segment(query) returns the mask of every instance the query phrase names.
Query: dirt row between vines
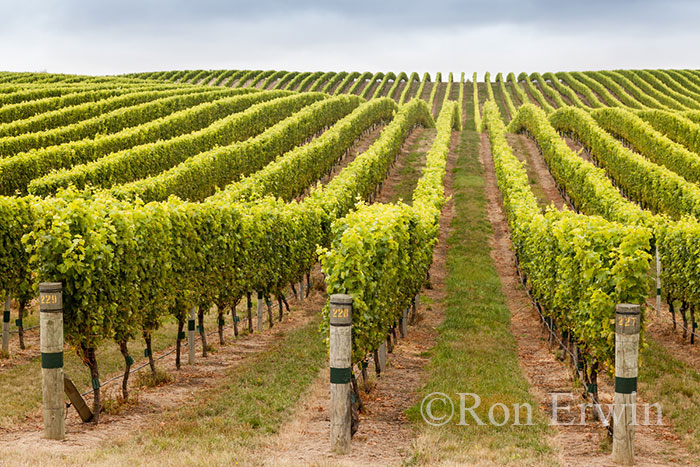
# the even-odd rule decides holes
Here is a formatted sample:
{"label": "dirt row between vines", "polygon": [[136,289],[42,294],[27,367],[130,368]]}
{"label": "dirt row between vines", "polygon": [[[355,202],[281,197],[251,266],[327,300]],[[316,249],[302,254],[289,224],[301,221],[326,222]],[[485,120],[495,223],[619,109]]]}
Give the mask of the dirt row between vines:
{"label": "dirt row between vines", "polygon": [[[13,327],[11,331],[9,345],[8,349],[10,358],[0,358],[0,372],[11,369],[18,365],[26,364],[40,355],[40,334],[38,328],[30,329],[26,327],[23,337],[25,349],[21,349],[19,343],[19,337],[17,333],[17,328]],[[35,299],[27,306],[26,313],[31,316],[32,320],[38,315],[38,300]],[[18,308],[14,302],[11,311],[11,321],[14,326],[14,321],[18,316]],[[24,323],[28,322],[25,316]]]}
{"label": "dirt row between vines", "polygon": [[[540,403],[542,411],[552,415],[552,393],[572,394],[574,399],[566,398],[562,402],[573,406],[570,416],[560,418],[561,422],[579,421],[578,406],[589,401],[582,397],[584,390],[578,382],[574,382],[573,373],[569,365],[559,360],[557,347],[551,347],[537,312],[523,289],[516,271],[508,226],[502,208],[501,196],[497,185],[487,133],[483,133],[481,143],[480,156],[486,170],[486,182],[489,205],[489,216],[495,231],[492,253],[512,315],[512,331],[518,343],[520,364],[531,386],[531,391]],[[609,453],[610,444],[604,427],[589,416],[586,425],[556,425],[554,441],[563,464],[575,466],[596,466],[613,465]],[[679,445],[679,438],[666,426],[637,426],[635,436],[637,465],[651,465],[688,464],[692,462],[693,457]],[[555,183],[534,143],[523,135],[513,135],[508,137],[512,144],[516,139],[522,139],[520,147],[527,149],[513,151],[518,158],[525,161],[536,174],[535,183],[541,186],[551,202],[559,207],[567,205],[557,189]],[[612,404],[613,387],[609,378],[601,374],[598,379],[601,404]],[[638,403],[644,403],[643,399],[638,396]]]}
{"label": "dirt row between vines", "polygon": [[[369,365],[372,389],[368,394],[361,390],[364,406],[357,433],[353,437],[351,454],[343,456],[331,453],[329,440],[330,420],[328,391],[329,371],[327,367],[322,370],[310,391],[296,409],[295,416],[281,428],[279,435],[270,440],[263,459],[264,465],[323,465],[327,463],[334,465],[401,465],[411,453],[415,432],[403,413],[417,402],[419,390],[426,376],[425,369],[429,359],[426,353],[435,343],[437,335],[436,329],[444,317],[444,309],[447,245],[450,223],[455,211],[451,200],[444,206],[440,222],[439,240],[430,271],[431,288],[422,290],[421,297],[430,299],[419,305],[416,323],[408,327],[407,338],[400,338],[392,353],[387,355],[387,369],[377,378],[374,374],[374,364]],[[396,186],[400,181],[403,162],[401,157],[392,169],[378,198],[379,203],[393,200]],[[455,150],[460,136],[456,132],[452,138],[452,149],[448,158],[445,188],[447,197],[452,194],[453,177],[452,172],[457,156]],[[427,151],[432,143],[432,136],[421,140],[416,151]],[[424,130],[415,130],[406,145],[411,148]]]}
{"label": "dirt row between vines", "polygon": [[538,81],[534,81],[533,83],[531,79],[531,81],[535,88],[539,91],[544,98],[546,102],[547,102],[555,109],[559,107],[554,99],[545,92],[544,87],[542,82]]}
{"label": "dirt row between vines", "polygon": [[[591,92],[595,98],[597,98],[599,102],[603,104],[603,106],[607,106],[606,100],[599,94],[596,90],[582,82],[583,85],[588,87]],[[593,81],[598,81],[594,79],[596,78],[590,77]],[[605,87],[606,86],[601,83],[600,84]],[[609,88],[608,91],[610,91]]]}
{"label": "dirt row between vines", "polygon": [[[390,171],[375,202],[384,203],[388,203],[394,201],[397,188],[402,179],[402,173],[407,164],[407,157],[400,157],[396,162]],[[419,163],[422,168],[425,164],[425,154],[430,148],[434,139],[435,134],[426,134],[431,130],[426,130],[420,127],[413,130],[407,139],[406,143],[407,151],[417,151],[422,153]],[[421,143],[416,148],[419,138]],[[403,202],[409,203],[410,199]]]}
{"label": "dirt row between vines", "polygon": [[[329,174],[323,175],[320,180],[321,184],[326,184],[336,176],[356,159],[356,157],[366,151],[377,139],[386,126],[383,122],[376,125],[361,136],[348,152],[332,169]],[[313,184],[296,197],[296,201],[300,202],[317,186]]]}

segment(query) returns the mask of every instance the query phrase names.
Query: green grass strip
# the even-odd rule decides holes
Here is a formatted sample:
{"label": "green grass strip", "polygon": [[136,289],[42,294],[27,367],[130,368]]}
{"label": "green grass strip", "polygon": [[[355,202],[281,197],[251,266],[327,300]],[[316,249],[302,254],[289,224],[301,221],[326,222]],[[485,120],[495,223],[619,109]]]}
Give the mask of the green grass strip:
{"label": "green grass strip", "polygon": [[[449,240],[446,312],[445,320],[439,328],[438,342],[431,352],[431,359],[428,369],[429,375],[420,398],[434,392],[443,392],[453,399],[456,411],[452,421],[437,429],[429,425],[421,418],[419,402],[409,410],[409,417],[426,437],[426,443],[419,443],[411,461],[418,464],[450,462],[472,464],[489,462],[499,465],[513,462],[534,465],[555,464],[554,455],[546,440],[549,430],[546,420],[528,391],[528,385],[518,364],[515,341],[510,331],[510,314],[501,290],[502,286],[489,253],[492,228],[488,220],[484,184],[484,170],[478,159],[479,136],[474,130],[464,130],[461,136],[454,185],[455,215]],[[513,426],[509,423],[501,427],[488,424],[488,409],[497,401],[509,406],[512,421],[514,403],[529,403],[533,409],[533,426]],[[483,401],[475,412],[487,425],[478,427],[468,414],[466,426],[459,426],[459,397],[456,393],[477,393]],[[465,129],[473,129],[473,105],[469,105]],[[433,414],[440,414],[440,406],[435,404]],[[467,398],[466,403],[472,406],[473,399]],[[497,408],[495,414],[503,414]]]}

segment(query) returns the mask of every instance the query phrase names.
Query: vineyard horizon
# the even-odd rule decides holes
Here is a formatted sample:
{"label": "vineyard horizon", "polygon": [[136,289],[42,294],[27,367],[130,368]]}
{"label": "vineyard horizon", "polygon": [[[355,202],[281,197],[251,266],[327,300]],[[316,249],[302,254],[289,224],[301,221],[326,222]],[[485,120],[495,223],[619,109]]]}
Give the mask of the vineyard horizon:
{"label": "vineyard horizon", "polygon": [[[700,286],[700,70],[657,69],[483,74],[480,82],[476,73],[359,72],[201,69],[91,76],[0,71],[0,290],[6,297],[0,365],[0,445],[11,452],[11,463],[59,462],[122,463],[135,461],[169,464],[168,456],[185,453],[194,433],[209,433],[195,455],[223,450],[212,462],[226,465],[237,448],[245,464],[309,464],[331,457],[332,463],[387,464],[479,463],[529,465],[605,465],[614,426],[594,420],[582,430],[548,426],[549,396],[559,386],[592,406],[610,404],[615,393],[633,386],[639,401],[663,407],[663,428],[637,428],[638,462],[686,465],[700,453],[700,355],[695,344]],[[489,420],[492,403],[524,403],[540,408],[529,427],[460,427],[455,418],[441,431],[425,422],[421,400],[432,393],[475,393],[489,405],[475,412]],[[93,432],[89,448],[55,453],[49,440],[41,440],[42,370],[56,368],[59,353],[61,365],[89,405],[89,425],[67,406],[67,438],[77,441]],[[355,439],[367,454],[329,454],[327,382],[351,384]],[[616,377],[616,306],[634,304],[641,310],[639,377]],[[352,296],[351,360],[347,375],[328,363],[331,295]],[[39,283],[61,284],[62,351],[49,354],[40,348]],[[277,459],[274,451],[285,438],[300,442]],[[35,453],[12,448],[33,443],[42,446]],[[172,405],[155,402],[173,389]],[[313,406],[322,414],[314,418],[299,407]],[[391,448],[378,451],[373,436]],[[233,446],[221,447],[226,435],[234,438]],[[182,463],[207,462],[195,456]],[[569,440],[581,448],[567,450]]]}

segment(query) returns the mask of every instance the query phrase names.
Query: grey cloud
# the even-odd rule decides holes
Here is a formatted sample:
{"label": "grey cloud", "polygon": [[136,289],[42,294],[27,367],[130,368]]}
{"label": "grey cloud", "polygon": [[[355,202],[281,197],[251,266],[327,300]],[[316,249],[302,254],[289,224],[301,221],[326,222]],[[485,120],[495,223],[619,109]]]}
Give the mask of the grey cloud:
{"label": "grey cloud", "polygon": [[0,68],[15,70],[47,69],[60,72],[111,73],[153,69],[220,68],[403,70],[523,70],[539,70],[679,66],[698,68],[693,55],[700,43],[700,4],[686,1],[653,2],[649,0],[568,2],[548,0],[513,0],[473,1],[437,0],[432,2],[382,1],[297,1],[265,0],[253,2],[202,0],[198,1],[126,0],[120,2],[76,0],[24,0],[20,2],[0,2]]}
{"label": "grey cloud", "polygon": [[170,28],[185,25],[216,23],[224,20],[240,22],[256,22],[271,18],[292,20],[311,13],[334,16],[355,22],[396,30],[404,28],[423,28],[501,24],[516,24],[535,25],[556,30],[574,26],[593,28],[614,26],[621,29],[648,27],[655,27],[659,31],[682,25],[697,25],[700,9],[697,2],[681,0],[662,2],[646,0],[576,1],[570,2],[550,0],[507,0],[475,1],[435,0],[431,2],[388,0],[325,1],[309,0],[286,1],[282,0],[240,1],[212,0],[130,0],[118,1],[71,0],[42,2],[32,0],[6,7],[5,22],[29,10],[49,18],[49,27],[64,31],[126,27],[141,30]]}

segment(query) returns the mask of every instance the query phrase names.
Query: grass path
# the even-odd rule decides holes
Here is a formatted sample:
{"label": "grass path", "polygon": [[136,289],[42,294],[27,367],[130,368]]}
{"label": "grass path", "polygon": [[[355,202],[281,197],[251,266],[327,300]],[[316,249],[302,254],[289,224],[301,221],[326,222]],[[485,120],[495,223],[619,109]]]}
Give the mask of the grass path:
{"label": "grass path", "polygon": [[[423,389],[423,395],[439,391],[452,397],[458,410],[459,393],[474,393],[480,396],[483,404],[475,411],[481,420],[488,420],[488,409],[493,403],[501,402],[512,408],[512,403],[529,403],[533,408],[533,426],[479,426],[467,415],[468,426],[458,426],[459,416],[440,428],[431,427],[422,420],[419,402],[408,413],[419,430],[412,461],[417,464],[454,463],[479,464],[503,464],[508,463],[546,465],[556,464],[555,456],[547,441],[550,431],[528,389],[528,385],[518,364],[516,344],[510,330],[510,314],[501,290],[501,283],[490,256],[489,240],[492,230],[486,211],[483,168],[479,162],[479,135],[473,130],[473,105],[468,104],[465,129],[462,133],[455,176],[455,215],[449,240],[446,312],[445,322],[439,327],[438,344],[431,350],[431,360],[428,368],[429,378]],[[439,406],[435,405],[434,415],[440,416]],[[472,406],[472,398],[465,401]]]}

